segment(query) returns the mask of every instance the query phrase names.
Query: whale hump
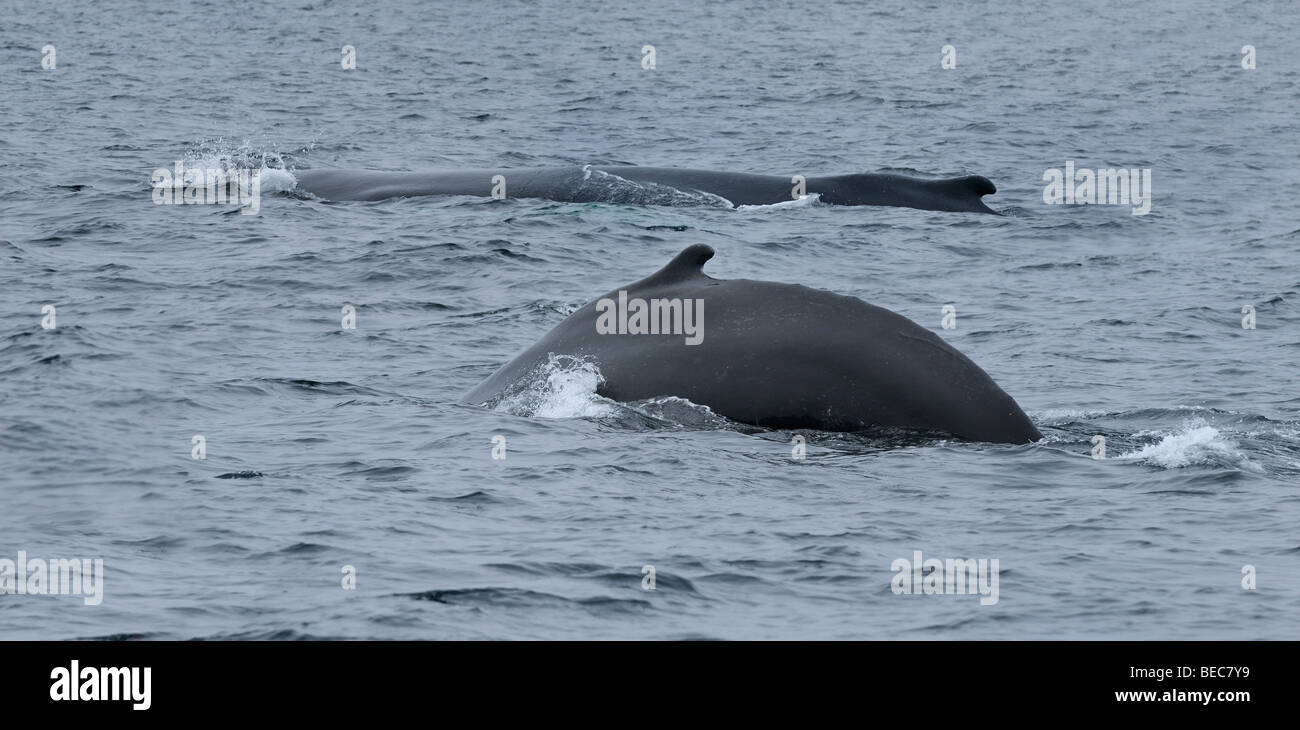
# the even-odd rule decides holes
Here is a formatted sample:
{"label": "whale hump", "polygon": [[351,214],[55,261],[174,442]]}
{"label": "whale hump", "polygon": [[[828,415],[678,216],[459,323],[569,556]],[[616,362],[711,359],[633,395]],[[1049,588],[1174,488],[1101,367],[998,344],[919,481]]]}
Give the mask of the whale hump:
{"label": "whale hump", "polygon": [[683,280],[698,276],[704,276],[702,269],[703,265],[715,255],[714,249],[706,244],[695,244],[686,248],[656,273],[644,280],[645,283],[664,284]]}

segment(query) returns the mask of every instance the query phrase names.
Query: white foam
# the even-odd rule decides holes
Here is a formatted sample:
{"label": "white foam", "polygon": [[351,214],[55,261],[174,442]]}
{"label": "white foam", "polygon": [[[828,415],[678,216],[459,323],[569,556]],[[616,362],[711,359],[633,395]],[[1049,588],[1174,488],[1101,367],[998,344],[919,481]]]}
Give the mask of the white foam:
{"label": "white foam", "polygon": [[1027,412],[1034,422],[1048,422],[1052,424],[1077,420],[1084,420],[1101,417],[1107,415],[1107,411],[1097,410],[1063,408],[1065,409],[1049,409]]}
{"label": "white foam", "polygon": [[814,207],[820,204],[820,193],[812,193],[798,198],[771,204],[751,205],[741,205],[736,208],[739,211],[755,211],[789,209]]}
{"label": "white foam", "polygon": [[[237,145],[220,138],[199,143],[182,157],[181,162],[186,170],[218,170],[228,173],[234,173],[244,170],[257,171],[261,193],[291,192],[297,185],[296,176],[287,168],[283,157],[276,151],[254,146],[246,141]],[[172,179],[172,186],[178,189],[184,189],[184,180]],[[163,166],[169,170],[175,169],[172,163]]]}
{"label": "white foam", "polygon": [[263,167],[259,172],[261,193],[287,192],[293,190],[297,184],[296,177],[289,170]]}
{"label": "white foam", "polygon": [[714,429],[727,427],[730,422],[724,417],[715,413],[710,407],[695,403],[689,399],[675,396],[663,396],[627,404],[628,408],[647,417],[685,427]]}
{"label": "white foam", "polygon": [[715,194],[697,190],[684,190],[660,183],[632,181],[617,175],[585,165],[583,169],[582,188],[597,188],[599,199],[610,202],[643,205],[661,205],[679,207],[710,207],[735,208],[730,201]]}
{"label": "white foam", "polygon": [[1231,464],[1250,471],[1262,471],[1261,467],[1250,461],[1234,441],[1226,437],[1216,428],[1207,424],[1201,419],[1193,419],[1183,424],[1180,430],[1171,434],[1164,434],[1159,442],[1144,446],[1134,451],[1121,455],[1116,458],[1138,461],[1168,469],[1180,468],[1195,465],[1216,465]]}
{"label": "white foam", "polygon": [[570,418],[610,416],[618,412],[615,403],[595,394],[604,379],[595,363],[573,356],[550,353],[546,362],[541,364],[521,380],[494,405],[494,409],[516,415],[546,418]]}

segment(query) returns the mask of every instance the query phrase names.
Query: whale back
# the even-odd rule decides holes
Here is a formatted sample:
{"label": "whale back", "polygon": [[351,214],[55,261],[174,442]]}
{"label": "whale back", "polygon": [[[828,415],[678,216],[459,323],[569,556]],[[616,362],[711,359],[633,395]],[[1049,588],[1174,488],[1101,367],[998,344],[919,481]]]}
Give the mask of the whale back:
{"label": "whale back", "polygon": [[[687,398],[735,421],[761,427],[856,431],[880,426],[941,431],[969,440],[1026,443],[1042,437],[1017,404],[979,367],[938,336],[901,315],[851,297],[797,285],[740,279],[722,281],[705,275],[701,268],[714,254],[708,245],[689,246],[658,272],[587,304],[465,396],[465,403],[485,404],[534,370],[552,354],[583,357],[597,363],[604,380],[596,392],[621,403],[665,396]],[[690,345],[685,334],[597,334],[598,302],[617,301],[621,293],[631,299],[699,301],[703,314],[700,342]]]}
{"label": "whale back", "polygon": [[397,172],[332,169],[312,169],[296,171],[297,190],[329,200],[378,200],[404,196],[447,195],[545,199],[568,202],[601,202],[644,205],[694,206],[766,205],[792,201],[800,190],[819,195],[822,202],[837,205],[910,207],[927,210],[996,213],[982,202],[981,196],[997,192],[991,181],[981,176],[935,179],[873,173],[807,178],[802,188],[795,184],[796,176],[764,175],[678,168],[626,166],[571,166],[563,167]]}
{"label": "whale back", "polygon": [[949,178],[920,178],[884,173],[861,173],[857,174],[815,178],[809,182],[809,191],[819,193],[822,201],[836,205],[869,205],[907,207],[926,210],[999,214],[983,203],[982,196],[996,193],[996,187],[988,178],[977,175]]}

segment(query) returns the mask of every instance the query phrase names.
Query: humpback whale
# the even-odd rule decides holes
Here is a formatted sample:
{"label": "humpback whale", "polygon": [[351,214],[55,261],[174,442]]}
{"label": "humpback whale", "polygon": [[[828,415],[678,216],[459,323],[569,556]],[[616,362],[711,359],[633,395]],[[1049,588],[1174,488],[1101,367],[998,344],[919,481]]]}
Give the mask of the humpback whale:
{"label": "humpback whale", "polygon": [[725,281],[707,276],[701,268],[715,253],[708,245],[696,244],[685,249],[658,272],[585,305],[461,398],[463,403],[493,406],[528,383],[553,356],[569,356],[596,364],[602,376],[596,393],[621,403],[666,396],[685,398],[739,423],[770,428],[857,431],[883,427],[942,432],[964,440],[1020,444],[1040,440],[1041,434],[1019,406],[981,368],[935,334],[900,315],[852,297],[800,285],[739,279]]}
{"label": "humpback whale", "polygon": [[308,169],[295,172],[297,189],[324,199],[370,201],[396,197],[432,195],[464,195],[547,199],[566,202],[601,202],[660,205],[763,205],[789,201],[803,194],[818,194],[822,202],[835,205],[894,206],[940,211],[996,213],[982,202],[982,196],[996,193],[995,185],[985,177],[976,175],[937,179],[919,178],[887,173],[868,173],[810,177],[762,175],[675,168],[590,165],[586,166],[411,172],[392,172],[338,169]]}

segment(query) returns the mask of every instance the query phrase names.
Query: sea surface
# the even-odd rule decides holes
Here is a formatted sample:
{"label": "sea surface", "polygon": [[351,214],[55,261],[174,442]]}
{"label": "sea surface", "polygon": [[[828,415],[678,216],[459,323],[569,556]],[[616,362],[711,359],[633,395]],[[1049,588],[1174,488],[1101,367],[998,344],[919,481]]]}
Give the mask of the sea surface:
{"label": "sea surface", "polygon": [[[549,2],[48,3],[3,1],[0,28],[0,559],[103,559],[102,603],[66,595],[0,595],[0,638],[277,639],[1300,639],[1300,113],[1300,12],[1294,2],[1009,3]],[[1032,446],[989,445],[935,437],[754,431],[677,400],[618,405],[595,396],[590,374],[556,368],[527,399],[493,410],[458,404],[459,397],[586,302],[647,275],[696,242],[714,247],[709,275],[799,283],[859,297],[928,326],[984,368],[1028,413],[1046,437]],[[618,205],[459,197],[330,203],[293,191],[295,169],[334,167],[397,170],[634,163],[805,176],[875,171],[992,178],[997,216],[801,203],[766,207]],[[1071,161],[1081,168],[1150,168],[1154,195],[1147,216],[1120,205],[1045,205],[1043,173]],[[151,175],[178,162],[255,171],[263,187],[256,215],[229,205],[155,205]],[[894,562],[925,558],[999,560],[998,597],[894,593]],[[940,68],[943,45],[956,50],[956,68]],[[806,436],[806,459],[793,459],[793,436]],[[955,330],[940,326],[945,304],[956,308]],[[1243,69],[1243,45],[1255,47],[1256,69]],[[355,48],[356,68],[341,68],[345,45]]]}

